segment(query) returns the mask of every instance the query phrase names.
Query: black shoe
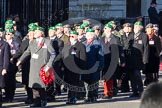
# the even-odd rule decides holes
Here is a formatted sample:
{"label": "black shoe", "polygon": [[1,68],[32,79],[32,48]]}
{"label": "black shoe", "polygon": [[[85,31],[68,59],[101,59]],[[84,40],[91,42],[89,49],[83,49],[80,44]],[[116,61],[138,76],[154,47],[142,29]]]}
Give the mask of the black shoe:
{"label": "black shoe", "polygon": [[113,97],[111,96],[103,96],[102,99],[111,99]]}
{"label": "black shoe", "polygon": [[45,100],[41,100],[41,107],[45,107],[47,105],[47,101]]}
{"label": "black shoe", "polygon": [[62,89],[64,90],[62,91],[67,92],[67,89],[65,88]]}
{"label": "black shoe", "polygon": [[47,102],[54,102],[56,100],[55,97],[47,97]]}
{"label": "black shoe", "polygon": [[69,100],[65,103],[68,104],[76,104],[77,99],[75,98],[71,99],[67,99]]}
{"label": "black shoe", "polygon": [[30,99],[26,99],[28,100],[25,100],[25,104],[32,104],[34,102]]}
{"label": "black shoe", "polygon": [[91,99],[91,101],[92,103],[97,102],[97,97],[95,97]]}
{"label": "black shoe", "polygon": [[34,103],[29,106],[31,107],[41,107],[41,103]]}
{"label": "black shoe", "polygon": [[139,92],[139,97],[141,97],[143,92]]}
{"label": "black shoe", "polygon": [[12,103],[14,101],[11,99],[7,99],[3,101],[7,103]]}
{"label": "black shoe", "polygon": [[91,103],[91,99],[84,99],[84,103]]}
{"label": "black shoe", "polygon": [[133,93],[133,94],[129,96],[131,97],[139,97],[139,94],[137,93]]}

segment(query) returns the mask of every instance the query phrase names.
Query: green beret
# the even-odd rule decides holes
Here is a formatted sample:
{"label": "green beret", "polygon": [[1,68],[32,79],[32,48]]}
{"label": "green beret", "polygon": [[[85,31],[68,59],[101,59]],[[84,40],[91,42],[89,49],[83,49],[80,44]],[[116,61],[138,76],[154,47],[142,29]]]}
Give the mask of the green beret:
{"label": "green beret", "polygon": [[30,28],[38,26],[34,23],[30,23],[28,26]]}
{"label": "green beret", "polygon": [[109,23],[105,24],[105,27],[109,27],[107,28],[113,29],[113,26]]}
{"label": "green beret", "polygon": [[13,20],[7,20],[5,23],[5,25],[8,24],[13,24]]}
{"label": "green beret", "polygon": [[83,23],[82,26],[87,27],[90,25],[87,23]]}
{"label": "green beret", "polygon": [[36,29],[35,30],[45,31],[44,30],[44,28],[39,26],[38,26],[34,28]]}
{"label": "green beret", "polygon": [[87,30],[85,31],[87,32],[94,32],[94,29],[89,29]]}
{"label": "green beret", "polygon": [[70,34],[73,34],[78,35],[78,32],[76,31],[71,31]]}
{"label": "green beret", "polygon": [[134,23],[134,25],[138,25],[143,26],[142,22],[140,21],[138,21]]}
{"label": "green beret", "polygon": [[0,32],[3,32],[3,30],[4,29],[0,28]]}
{"label": "green beret", "polygon": [[29,31],[27,32],[34,31],[36,30],[36,27],[33,27],[27,30]]}
{"label": "green beret", "polygon": [[56,26],[56,28],[61,27],[63,27],[63,24],[61,23],[57,23],[59,24],[56,24],[55,28]]}
{"label": "green beret", "polygon": [[80,25],[80,27],[79,25],[77,29],[83,29],[84,31],[85,27],[82,25]]}
{"label": "green beret", "polygon": [[5,29],[12,29],[13,28],[13,24],[6,24],[5,27]]}
{"label": "green beret", "polygon": [[9,33],[13,33],[15,31],[12,29],[6,29],[5,31]]}
{"label": "green beret", "polygon": [[56,27],[52,26],[51,28],[50,26],[48,30],[56,30]]}

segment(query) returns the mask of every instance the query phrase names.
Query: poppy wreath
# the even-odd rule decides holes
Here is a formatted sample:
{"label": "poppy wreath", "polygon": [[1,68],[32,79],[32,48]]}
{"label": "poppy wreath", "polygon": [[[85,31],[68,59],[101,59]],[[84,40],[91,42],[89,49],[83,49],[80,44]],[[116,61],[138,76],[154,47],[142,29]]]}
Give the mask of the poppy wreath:
{"label": "poppy wreath", "polygon": [[55,80],[54,71],[54,69],[52,68],[49,69],[48,72],[45,72],[44,68],[45,66],[45,65],[41,67],[40,74],[41,80],[45,83],[43,84],[47,85],[51,83]]}

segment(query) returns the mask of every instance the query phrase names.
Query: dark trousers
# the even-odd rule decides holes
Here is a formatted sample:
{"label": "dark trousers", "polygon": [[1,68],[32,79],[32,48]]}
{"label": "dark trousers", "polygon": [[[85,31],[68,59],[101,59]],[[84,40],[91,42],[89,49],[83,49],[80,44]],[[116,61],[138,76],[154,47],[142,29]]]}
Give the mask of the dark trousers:
{"label": "dark trousers", "polygon": [[54,93],[55,88],[54,90],[54,82],[50,84],[49,83],[46,90],[47,94],[47,97],[50,98],[54,98],[55,94]]}
{"label": "dark trousers", "polygon": [[[68,87],[68,100],[71,101],[75,100],[75,99],[77,95],[77,91],[75,89]],[[78,81],[77,80],[69,79],[68,83],[71,85],[73,86],[71,87],[77,86],[78,85]]]}
{"label": "dark trousers", "polygon": [[84,84],[86,92],[86,99],[89,99],[98,98],[98,87],[95,87],[91,89],[88,89],[90,85],[97,83],[95,82],[97,81],[93,81],[87,80],[89,81],[85,81]]}
{"label": "dark trousers", "polygon": [[158,80],[158,76],[159,78],[158,73],[146,73],[145,76],[146,74],[146,78],[144,82],[144,83],[146,86],[153,82],[159,81]]}
{"label": "dark trousers", "polygon": [[33,95],[32,88],[30,88],[29,89],[28,84],[26,84],[25,87],[27,94],[27,100],[33,100]]}
{"label": "dark trousers", "polygon": [[0,88],[0,107],[2,107],[2,88]]}
{"label": "dark trousers", "polygon": [[60,85],[56,83],[55,86],[56,86],[56,90],[58,94],[61,94],[61,85]]}
{"label": "dark trousers", "polygon": [[143,84],[140,70],[134,70],[130,72],[130,77],[132,89],[133,93],[139,93],[137,92],[142,93],[143,91]]}
{"label": "dark trousers", "polygon": [[42,101],[46,101],[46,93],[45,88],[32,88],[33,94],[34,103],[37,104],[41,104]]}
{"label": "dark trousers", "polygon": [[15,79],[16,75],[16,73],[17,72],[13,71],[9,73],[5,76],[5,99],[7,100],[11,100],[12,101],[14,97],[15,93],[16,85],[16,77]]}

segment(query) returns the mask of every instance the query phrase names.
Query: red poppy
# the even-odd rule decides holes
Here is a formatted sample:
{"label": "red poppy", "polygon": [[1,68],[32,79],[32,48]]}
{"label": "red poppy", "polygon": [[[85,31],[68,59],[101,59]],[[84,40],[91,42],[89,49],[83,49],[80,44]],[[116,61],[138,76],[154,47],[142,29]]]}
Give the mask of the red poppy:
{"label": "red poppy", "polygon": [[40,44],[41,49],[44,45],[44,43],[40,43]]}

